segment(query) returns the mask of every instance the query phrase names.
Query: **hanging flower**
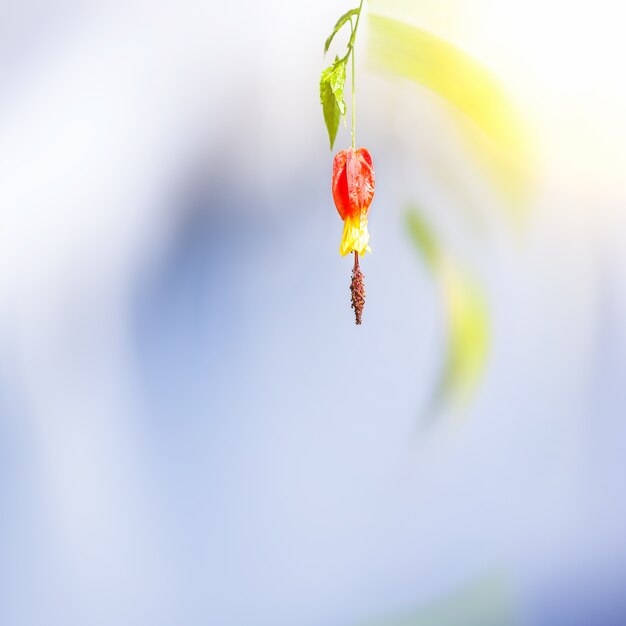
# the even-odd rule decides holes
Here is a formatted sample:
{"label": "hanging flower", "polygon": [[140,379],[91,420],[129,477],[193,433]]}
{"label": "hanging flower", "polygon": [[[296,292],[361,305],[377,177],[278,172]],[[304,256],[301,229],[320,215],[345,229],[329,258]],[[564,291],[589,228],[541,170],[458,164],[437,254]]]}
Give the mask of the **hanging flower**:
{"label": "hanging flower", "polygon": [[344,256],[353,251],[358,254],[362,255],[370,251],[368,226],[368,211],[374,195],[375,177],[370,154],[368,150],[364,148],[355,149],[351,147],[338,153],[334,156],[332,182],[332,191],[335,204],[340,216],[344,222],[344,228],[339,252]]}

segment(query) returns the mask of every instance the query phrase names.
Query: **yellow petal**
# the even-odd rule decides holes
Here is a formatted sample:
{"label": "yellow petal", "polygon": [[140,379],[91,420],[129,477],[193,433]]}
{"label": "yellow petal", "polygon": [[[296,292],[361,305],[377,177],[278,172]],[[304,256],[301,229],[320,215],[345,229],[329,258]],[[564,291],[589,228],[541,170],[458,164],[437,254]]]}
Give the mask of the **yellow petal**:
{"label": "yellow petal", "polygon": [[368,219],[366,214],[362,213],[361,215],[349,217],[344,221],[344,229],[340,247],[340,254],[344,256],[355,250],[361,256],[371,251],[369,245]]}

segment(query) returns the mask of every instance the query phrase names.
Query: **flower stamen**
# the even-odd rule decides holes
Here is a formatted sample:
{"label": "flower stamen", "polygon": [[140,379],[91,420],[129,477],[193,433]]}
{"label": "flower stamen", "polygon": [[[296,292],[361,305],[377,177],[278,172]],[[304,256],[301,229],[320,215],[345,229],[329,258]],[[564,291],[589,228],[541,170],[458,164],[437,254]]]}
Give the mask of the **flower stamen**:
{"label": "flower stamen", "polygon": [[355,313],[355,325],[361,325],[366,293],[364,283],[364,276],[360,269],[359,260],[359,253],[354,250],[354,264],[352,272],[352,278],[350,287],[352,307]]}

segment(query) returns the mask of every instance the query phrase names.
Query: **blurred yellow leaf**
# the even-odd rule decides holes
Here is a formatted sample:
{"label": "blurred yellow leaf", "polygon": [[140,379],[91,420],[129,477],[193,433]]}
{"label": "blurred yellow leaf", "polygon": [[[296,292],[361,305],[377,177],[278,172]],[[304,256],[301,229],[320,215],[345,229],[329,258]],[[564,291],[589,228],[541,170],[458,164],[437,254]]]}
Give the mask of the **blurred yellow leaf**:
{"label": "blurred yellow leaf", "polygon": [[411,80],[427,88],[444,99],[474,123],[481,133],[464,132],[464,135],[481,162],[485,163],[499,185],[512,200],[524,200],[528,161],[524,125],[514,106],[495,77],[482,65],[470,56],[450,43],[417,27],[380,15],[370,14],[370,60],[374,67]]}

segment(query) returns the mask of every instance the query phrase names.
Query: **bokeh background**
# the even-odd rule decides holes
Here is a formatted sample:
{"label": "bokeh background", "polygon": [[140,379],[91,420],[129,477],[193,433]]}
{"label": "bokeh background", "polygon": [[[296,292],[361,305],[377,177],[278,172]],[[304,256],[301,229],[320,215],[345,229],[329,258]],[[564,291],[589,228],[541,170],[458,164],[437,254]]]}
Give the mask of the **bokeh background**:
{"label": "bokeh background", "polygon": [[[317,94],[323,42],[349,2],[81,1],[0,0],[0,624],[31,625],[399,626],[618,625],[626,624],[626,263],[626,90],[622,67],[626,52],[620,3],[549,0],[371,0],[357,40],[357,142],[372,152],[378,185],[370,216],[372,254],[363,260],[368,295],[363,327],[354,326],[348,288],[351,260],[337,254],[342,226],[329,193],[332,160]],[[443,57],[407,48],[380,19],[431,35]],[[505,98],[493,109],[494,90],[479,97],[458,87],[476,85],[474,70]],[[349,131],[340,127],[337,149],[350,143]]]}

